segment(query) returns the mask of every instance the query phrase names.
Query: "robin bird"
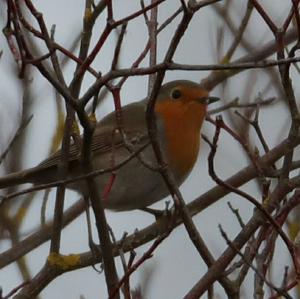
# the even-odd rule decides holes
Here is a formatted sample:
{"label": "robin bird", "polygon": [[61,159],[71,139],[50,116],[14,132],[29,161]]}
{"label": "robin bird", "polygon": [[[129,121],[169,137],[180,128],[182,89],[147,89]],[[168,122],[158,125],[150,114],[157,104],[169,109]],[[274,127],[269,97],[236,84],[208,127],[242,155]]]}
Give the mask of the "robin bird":
{"label": "robin bird", "polygon": [[[120,211],[144,208],[166,197],[169,193],[161,175],[157,169],[156,157],[150,143],[145,115],[148,100],[143,100],[122,107],[122,115],[123,135],[118,129],[115,113],[111,113],[98,122],[93,136],[91,148],[92,150],[94,170],[105,169],[123,162],[131,155],[132,159],[116,170],[115,179],[108,194],[103,203],[105,208]],[[155,116],[157,127],[157,136],[162,152],[164,160],[172,172],[179,187],[190,173],[196,161],[199,152],[200,130],[207,111],[207,105],[218,100],[218,98],[209,96],[207,91],[201,88],[199,84],[185,80],[178,80],[167,83],[160,88],[155,106]],[[36,184],[47,183],[57,180],[58,164],[61,158],[61,151],[58,151],[35,167],[18,173],[13,173],[0,178],[0,188],[28,182]],[[70,145],[68,179],[81,175],[80,152],[76,144]],[[111,173],[106,173],[96,177],[95,181],[102,193],[109,184]],[[85,182],[81,180],[68,184],[67,188],[77,191],[87,196],[88,192]],[[137,155],[132,155],[136,151]]]}

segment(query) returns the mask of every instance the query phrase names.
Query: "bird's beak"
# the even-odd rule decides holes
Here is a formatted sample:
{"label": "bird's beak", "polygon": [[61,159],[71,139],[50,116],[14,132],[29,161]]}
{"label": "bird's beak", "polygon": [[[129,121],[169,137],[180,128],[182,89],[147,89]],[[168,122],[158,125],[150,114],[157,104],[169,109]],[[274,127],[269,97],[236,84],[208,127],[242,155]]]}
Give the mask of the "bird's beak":
{"label": "bird's beak", "polygon": [[205,96],[207,97],[202,97],[197,100],[199,103],[203,104],[208,105],[212,103],[216,102],[220,100],[220,98],[212,96]]}
{"label": "bird's beak", "polygon": [[208,96],[207,99],[207,103],[208,105],[212,103],[214,103],[220,100],[220,98],[218,97],[212,96]]}

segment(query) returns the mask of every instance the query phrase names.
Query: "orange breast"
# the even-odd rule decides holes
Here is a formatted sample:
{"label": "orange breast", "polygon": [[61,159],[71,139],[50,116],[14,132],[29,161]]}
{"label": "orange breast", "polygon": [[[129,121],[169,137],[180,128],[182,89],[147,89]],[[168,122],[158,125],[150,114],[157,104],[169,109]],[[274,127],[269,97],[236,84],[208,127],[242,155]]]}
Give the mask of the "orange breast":
{"label": "orange breast", "polygon": [[165,100],[164,102],[156,104],[155,112],[160,114],[164,122],[164,127],[166,131],[166,147],[168,163],[175,175],[180,180],[189,174],[195,164],[199,150],[200,131],[205,115],[205,108],[198,103],[194,102],[182,103],[184,102],[171,102],[170,100],[167,106]]}

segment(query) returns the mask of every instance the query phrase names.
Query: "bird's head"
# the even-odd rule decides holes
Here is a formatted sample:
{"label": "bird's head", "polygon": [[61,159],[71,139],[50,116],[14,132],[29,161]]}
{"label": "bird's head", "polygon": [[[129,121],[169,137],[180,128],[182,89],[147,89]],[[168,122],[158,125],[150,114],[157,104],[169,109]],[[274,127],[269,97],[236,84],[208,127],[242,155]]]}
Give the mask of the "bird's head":
{"label": "bird's head", "polygon": [[207,110],[208,105],[215,102],[219,100],[219,98],[210,96],[207,90],[203,89],[200,85],[194,82],[186,80],[175,80],[177,81],[172,81],[163,85],[160,90],[158,95],[156,104],[155,109],[156,112],[163,115],[168,118],[171,117],[176,119],[183,124],[183,123],[188,122],[195,125],[200,129]]}

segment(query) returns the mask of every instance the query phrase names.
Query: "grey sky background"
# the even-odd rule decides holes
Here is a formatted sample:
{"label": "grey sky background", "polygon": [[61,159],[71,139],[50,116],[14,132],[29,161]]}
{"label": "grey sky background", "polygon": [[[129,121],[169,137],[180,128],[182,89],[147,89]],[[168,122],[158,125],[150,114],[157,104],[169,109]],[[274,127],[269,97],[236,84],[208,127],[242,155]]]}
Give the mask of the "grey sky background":
{"label": "grey sky background", "polygon": [[[206,266],[201,260],[183,228],[179,226],[156,251],[154,257],[146,262],[132,277],[133,285],[138,285],[145,273],[153,272],[147,298],[181,298],[206,271]],[[23,168],[34,166],[46,158],[55,126],[55,110],[54,93],[50,85],[34,69],[31,92],[34,103],[34,117],[27,130],[30,134],[26,150],[27,154]],[[216,33],[224,21],[209,7],[201,10],[194,19],[175,55],[175,61],[188,64],[201,64],[218,63],[216,45]],[[219,232],[218,223],[222,225],[232,240],[240,228],[236,220],[228,208],[227,200],[238,208],[245,222],[252,216],[253,207],[243,199],[231,194],[195,217],[194,221],[207,244],[216,257],[227,247]],[[20,81],[15,78],[13,60],[3,35],[0,34],[0,49],[3,53],[0,63],[0,120],[0,152],[4,149],[16,129],[17,120],[20,119],[22,90]],[[68,48],[81,30],[84,1],[74,0],[57,0],[47,1],[39,0],[34,2],[43,14],[48,26],[56,25],[55,40]],[[56,298],[79,298],[81,293],[86,298],[105,298],[104,274],[99,275],[91,267],[63,275],[50,284],[41,294],[43,299]],[[216,159],[216,168],[221,177],[225,179],[248,164],[239,145],[227,134],[222,133]],[[207,165],[208,146],[202,142],[202,148],[198,162],[191,175],[181,188],[185,201],[189,202],[215,185],[208,174]],[[261,125],[271,147],[287,134],[289,128],[288,115],[283,105],[279,104],[271,108],[261,109]],[[129,67],[144,46],[148,31],[142,17],[128,25],[121,61],[121,67]],[[248,78],[255,78],[251,97],[255,98],[259,93],[263,92],[269,80],[262,71],[247,71],[230,79],[224,90],[224,101],[229,101],[236,97],[242,97]],[[117,213],[107,211],[108,221],[118,239],[123,235],[124,231],[130,233],[153,222],[153,217],[138,211]],[[81,217],[63,231],[62,250],[63,254],[76,253],[89,250],[85,217]],[[147,92],[147,77],[131,77],[122,90],[122,103],[125,104],[145,97]],[[272,39],[272,35],[258,15],[254,13],[251,21],[251,25],[245,36],[249,42],[258,47]],[[5,294],[21,282],[21,278],[15,265],[0,270],[0,282]],[[279,25],[289,9],[291,1],[270,0],[261,2]],[[109,69],[116,38],[112,35],[94,64],[95,68],[105,71]],[[48,253],[48,242],[28,255],[29,266],[33,275],[41,268]],[[173,71],[166,74],[165,82],[176,79],[187,79],[200,82],[209,72],[187,72]],[[129,0],[125,1],[115,1],[116,19],[123,17],[139,8],[139,1]],[[38,225],[41,203],[36,200],[25,223],[24,233],[30,232]],[[158,37],[158,61],[163,57],[176,23]],[[286,248],[281,246],[279,240],[278,262],[274,267],[274,272],[283,273],[284,266],[290,262]],[[232,1],[232,16],[237,25],[245,10],[246,1]],[[170,0],[160,7],[159,20],[163,20],[178,7],[179,1]],[[112,98],[110,94],[97,111],[98,120],[113,109]],[[252,273],[246,283],[243,298],[248,298],[253,290]],[[255,183],[249,183],[242,188],[255,196],[260,196]],[[5,1],[0,1],[0,24],[2,28],[5,24]],[[93,40],[96,42],[105,20],[101,19],[95,27]],[[206,122],[202,132],[212,138],[215,128]],[[225,28],[224,43],[224,51],[228,48],[233,37]],[[66,79],[71,80],[75,66],[70,63],[65,68]],[[79,197],[74,193],[67,193],[66,206],[70,205]],[[51,216],[55,193],[52,191],[47,210]],[[262,97],[277,96],[276,90],[270,88]],[[150,243],[136,250],[139,257],[149,248]],[[90,76],[84,80],[83,91],[94,81]],[[10,247],[9,242],[2,242],[0,246],[1,252]],[[222,86],[211,92],[212,95],[222,95]],[[164,200],[153,206],[157,208],[164,208]],[[240,50],[235,54],[236,59],[246,53]],[[221,288],[215,291],[222,298],[223,294]]]}

